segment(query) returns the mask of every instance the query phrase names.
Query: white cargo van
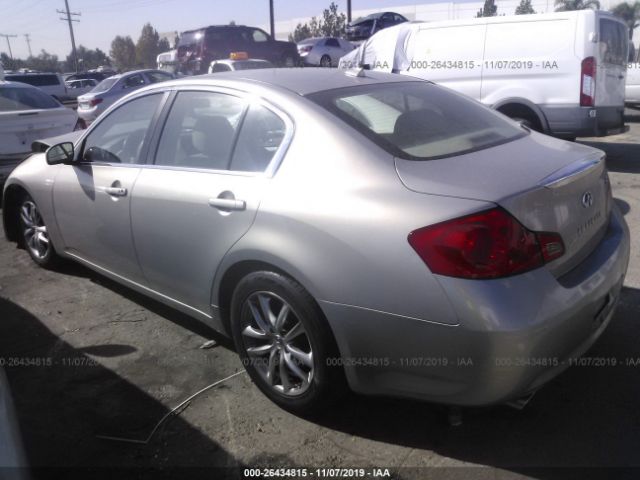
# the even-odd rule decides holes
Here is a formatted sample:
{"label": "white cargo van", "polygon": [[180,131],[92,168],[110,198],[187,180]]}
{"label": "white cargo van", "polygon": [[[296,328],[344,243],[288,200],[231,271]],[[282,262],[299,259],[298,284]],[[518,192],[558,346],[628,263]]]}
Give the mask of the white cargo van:
{"label": "white cargo van", "polygon": [[440,22],[410,22],[381,31],[341,60],[340,66],[345,69],[363,65],[367,68],[391,71],[430,80],[470,96],[493,108],[538,130],[559,137],[602,136],[626,131],[623,118],[628,45],[627,25],[610,14],[602,11],[584,10],[546,14],[507,16]]}

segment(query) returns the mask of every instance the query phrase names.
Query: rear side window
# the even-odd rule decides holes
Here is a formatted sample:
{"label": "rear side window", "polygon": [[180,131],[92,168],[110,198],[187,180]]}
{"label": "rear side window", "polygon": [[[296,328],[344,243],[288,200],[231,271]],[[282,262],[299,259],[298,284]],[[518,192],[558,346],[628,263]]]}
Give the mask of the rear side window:
{"label": "rear side window", "polygon": [[326,40],[325,45],[325,46],[332,47],[340,47],[339,42],[334,38],[330,38]]}
{"label": "rear side window", "polygon": [[173,78],[170,74],[159,72],[147,72],[146,74],[148,78],[150,83],[156,83],[166,81],[173,79]]}
{"label": "rear side window", "polygon": [[405,159],[424,160],[439,158],[471,152],[511,141],[524,136],[526,132],[499,114],[463,96],[438,87],[426,82],[406,82],[374,85],[332,90],[313,94],[308,97],[322,106],[362,133],[391,154]]}
{"label": "rear side window", "polygon": [[228,169],[237,130],[246,107],[246,101],[232,95],[210,92],[180,92],[175,99],[163,129],[154,164],[166,166],[220,170]]}
{"label": "rear side window", "polygon": [[283,140],[286,132],[286,125],[280,117],[265,107],[254,103],[249,109],[244,119],[231,164],[230,169],[234,171],[255,172],[264,172],[267,168]]}
{"label": "rear side window", "polygon": [[128,88],[137,87],[142,85],[145,83],[144,80],[143,76],[140,74],[136,74],[126,78],[124,82],[125,87]]}
{"label": "rear side window", "polygon": [[0,111],[14,111],[38,109],[48,109],[60,107],[60,105],[54,98],[39,90],[28,88],[24,88],[0,87]]}
{"label": "rear side window", "polygon": [[619,22],[608,19],[600,18],[600,30],[599,41],[600,59],[605,63],[619,65],[624,65],[627,63],[628,37],[625,27]]}

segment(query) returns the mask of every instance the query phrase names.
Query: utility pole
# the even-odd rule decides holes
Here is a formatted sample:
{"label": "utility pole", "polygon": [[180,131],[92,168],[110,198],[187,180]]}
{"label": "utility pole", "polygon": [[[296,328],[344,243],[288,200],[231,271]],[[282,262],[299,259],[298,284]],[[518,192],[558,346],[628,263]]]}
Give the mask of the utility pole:
{"label": "utility pole", "polygon": [[0,36],[5,37],[5,39],[6,39],[9,52],[9,57],[10,55],[11,60],[13,60],[12,52],[9,39],[17,37],[17,35],[0,34]]}
{"label": "utility pole", "polygon": [[352,17],[352,11],[351,4],[351,0],[347,0],[347,22],[350,23],[351,23]]}
{"label": "utility pole", "polygon": [[270,16],[270,33],[272,38],[275,39],[275,35],[274,14],[274,2],[273,0],[269,0]]}
{"label": "utility pole", "polygon": [[32,52],[30,41],[30,34],[24,34],[24,36],[26,40],[28,46],[29,56],[29,57],[33,57]]}
{"label": "utility pole", "polygon": [[78,72],[78,60],[77,55],[74,35],[72,22],[78,22],[81,20],[73,19],[71,15],[80,16],[81,13],[70,12],[69,7],[68,0],[65,0],[66,11],[56,10],[59,14],[65,15],[65,18],[61,18],[59,19],[68,22],[72,46],[72,54],[74,61],[75,71]]}

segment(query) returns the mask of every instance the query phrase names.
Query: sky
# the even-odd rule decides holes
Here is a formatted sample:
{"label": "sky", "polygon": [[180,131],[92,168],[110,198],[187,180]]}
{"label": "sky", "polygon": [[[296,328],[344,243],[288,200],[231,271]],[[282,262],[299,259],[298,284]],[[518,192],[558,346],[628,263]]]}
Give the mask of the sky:
{"label": "sky", "polygon": [[[69,9],[82,15],[73,17],[81,21],[74,23],[76,45],[83,45],[88,48],[100,48],[108,54],[112,39],[117,35],[130,35],[136,41],[144,24],[149,21],[158,32],[182,31],[213,24],[225,24],[232,20],[239,24],[256,25],[269,25],[269,0],[69,0]],[[0,34],[18,35],[10,40],[14,58],[26,58],[29,53],[25,33],[30,35],[32,52],[35,56],[43,49],[63,59],[72,51],[68,25],[55,10],[65,10],[64,0],[0,0]],[[320,16],[331,0],[274,0],[275,21],[301,17]],[[413,0],[352,0],[352,10],[380,7],[385,9],[400,5],[434,2],[438,0],[420,2]],[[0,36],[0,52],[8,52],[6,39]],[[346,12],[346,0],[336,0],[340,10]]]}

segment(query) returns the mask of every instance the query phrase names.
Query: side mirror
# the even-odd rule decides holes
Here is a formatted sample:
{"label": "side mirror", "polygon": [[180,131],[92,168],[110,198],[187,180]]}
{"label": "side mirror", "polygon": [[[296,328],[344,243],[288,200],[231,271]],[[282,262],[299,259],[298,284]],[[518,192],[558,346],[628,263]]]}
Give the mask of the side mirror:
{"label": "side mirror", "polygon": [[73,143],[69,142],[65,142],[53,146],[49,148],[46,152],[46,160],[49,165],[66,164],[72,164],[74,157],[74,147]]}

